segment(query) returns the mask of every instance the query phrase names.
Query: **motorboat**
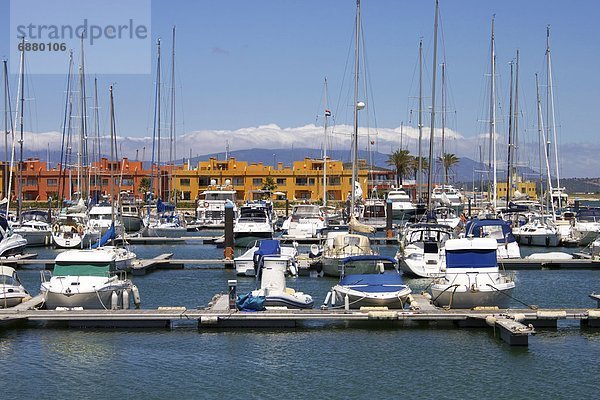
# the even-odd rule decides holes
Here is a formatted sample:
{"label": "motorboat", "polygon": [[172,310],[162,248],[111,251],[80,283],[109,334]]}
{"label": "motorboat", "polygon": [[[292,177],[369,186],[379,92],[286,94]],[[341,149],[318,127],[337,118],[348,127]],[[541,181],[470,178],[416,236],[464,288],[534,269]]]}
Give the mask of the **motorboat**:
{"label": "motorboat", "polygon": [[297,245],[289,246],[281,246],[279,240],[265,239],[254,242],[254,245],[238,257],[234,258],[234,264],[237,276],[255,276],[259,268],[260,264],[265,256],[279,256],[288,258],[287,274],[294,276],[298,274],[298,265],[297,260],[298,254]]}
{"label": "motorboat", "polygon": [[225,186],[216,186],[216,180],[211,180],[211,184],[210,189],[202,192],[196,210],[196,224],[201,228],[212,228],[223,229],[225,222],[225,206],[228,200],[234,205],[234,215],[237,215],[236,196],[236,192],[231,185],[230,180],[226,179]]}
{"label": "motorboat", "polygon": [[21,283],[14,268],[0,265],[0,308],[9,308],[17,305],[31,297]]}
{"label": "motorboat", "polygon": [[456,213],[455,209],[449,206],[440,206],[435,208],[433,212],[435,216],[436,222],[440,224],[447,225],[454,229],[459,225],[461,221],[460,217]]}
{"label": "motorboat", "polygon": [[411,202],[410,197],[403,188],[397,188],[389,191],[386,198],[392,202],[392,215],[393,219],[397,219],[406,220],[416,213],[416,206]]}
{"label": "motorboat", "polygon": [[528,222],[518,227],[512,229],[513,234],[518,243],[522,245],[534,246],[557,247],[561,242],[561,233],[557,225],[549,218],[537,215],[538,216],[531,217]]}
{"label": "motorboat", "polygon": [[432,194],[432,201],[437,204],[450,207],[454,209],[458,212],[461,212],[463,208],[463,196],[461,192],[456,188],[451,185],[439,185],[434,187]]}
{"label": "motorboat", "polygon": [[425,278],[429,278],[438,276],[444,272],[445,264],[445,251],[444,249],[446,241],[454,237],[454,230],[447,225],[432,223],[418,223],[407,226],[401,239],[399,249],[395,257],[399,260],[400,269],[406,274],[410,276]]}
{"label": "motorboat", "polygon": [[4,216],[0,215],[0,257],[6,257],[15,255],[22,254],[27,244],[27,240],[17,233],[14,233],[9,226],[8,222]]}
{"label": "motorboat", "polygon": [[327,226],[323,215],[318,205],[303,204],[294,206],[291,216],[286,220],[282,224],[283,237],[290,238],[321,238]]}
{"label": "motorboat", "polygon": [[[405,284],[397,271],[394,272],[381,274],[353,274],[342,277],[339,283],[333,287],[331,293],[327,295],[333,297],[332,306],[340,305],[344,307],[347,303],[349,308],[356,309],[362,307],[375,306],[393,308],[403,308],[407,301],[408,297],[411,293],[411,289]],[[324,303],[328,303],[328,297]]]}
{"label": "motorboat", "polygon": [[488,237],[469,237],[458,239],[451,239],[446,242],[446,270],[444,276],[435,278],[431,288],[433,303],[439,307],[470,309],[476,307],[494,307],[507,308],[510,300],[510,294],[516,285],[512,276],[500,272],[496,252],[499,245],[495,239]]}
{"label": "motorboat", "polygon": [[65,251],[57,255],[53,272],[50,278],[42,270],[42,281],[40,290],[43,295],[46,308],[54,309],[59,307],[93,309],[128,309],[131,299],[136,306],[140,305],[139,291],[132,281],[127,279],[124,272],[117,271],[117,253],[111,249],[97,248],[98,249],[74,250]]}
{"label": "motorboat", "polygon": [[46,246],[52,243],[52,234],[49,216],[49,211],[39,210],[26,210],[21,213],[20,221],[13,224],[12,227],[12,231],[20,235],[27,240],[27,247]]}
{"label": "motorboat", "polygon": [[385,229],[387,221],[386,218],[386,204],[385,200],[378,199],[374,198],[370,198],[365,200],[359,220],[363,224],[372,227],[376,229]]}
{"label": "motorboat", "polygon": [[396,263],[395,259],[388,257],[380,256],[371,246],[369,238],[364,235],[339,231],[332,231],[327,234],[321,258],[323,273],[328,276],[337,277],[343,276],[349,274],[368,274],[383,273],[385,263]]}
{"label": "motorboat", "polygon": [[468,222],[465,229],[466,233],[465,236],[468,237],[472,236],[479,238],[487,237],[495,239],[498,245],[496,252],[498,259],[517,258],[521,257],[519,245],[516,240],[513,234],[510,222],[505,221],[501,219],[489,218],[480,219],[476,218]]}
{"label": "motorboat", "polygon": [[120,192],[121,204],[119,210],[120,219],[122,223],[124,230],[129,233],[134,232],[138,232],[143,228],[143,224],[140,209],[137,204],[134,197],[131,193],[127,192]]}
{"label": "motorboat", "polygon": [[284,256],[265,256],[259,269],[260,283],[261,281],[260,289],[251,292],[253,297],[264,297],[265,300],[264,305],[267,309],[270,307],[281,307],[297,309],[309,309],[313,307],[313,298],[309,295],[291,288],[286,287],[286,281],[285,276],[288,266],[288,258]]}
{"label": "motorboat", "polygon": [[119,219],[115,219],[115,215],[116,209],[108,205],[96,205],[92,206],[88,213],[88,218],[87,225],[92,228],[99,231],[102,236],[114,223],[115,228],[118,232],[122,232],[122,225]]}
{"label": "motorboat", "polygon": [[273,223],[267,209],[260,203],[249,203],[239,208],[239,215],[235,222],[233,230],[235,247],[247,247],[249,244],[261,239],[269,239],[273,237]]}
{"label": "motorboat", "polygon": [[582,209],[577,212],[575,221],[573,227],[573,235],[578,241],[578,246],[587,246],[598,238],[600,237],[600,209],[594,208]]}

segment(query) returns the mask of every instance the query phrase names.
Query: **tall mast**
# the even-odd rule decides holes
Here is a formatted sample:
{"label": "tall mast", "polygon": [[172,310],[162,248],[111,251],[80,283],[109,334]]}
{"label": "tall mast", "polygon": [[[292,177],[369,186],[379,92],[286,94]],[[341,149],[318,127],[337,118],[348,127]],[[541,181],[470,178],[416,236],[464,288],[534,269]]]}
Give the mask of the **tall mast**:
{"label": "tall mast", "polygon": [[80,116],[81,120],[80,129],[80,136],[78,152],[78,189],[80,198],[84,198],[87,194],[84,190],[85,183],[84,182],[86,174],[85,171],[87,164],[87,112],[85,84],[85,68],[84,45],[84,38],[82,33],[81,40],[81,53],[80,76]]}
{"label": "tall mast", "polygon": [[448,182],[448,177],[446,173],[446,170],[445,135],[445,77],[445,63],[441,63],[441,77],[442,81],[441,88],[441,129],[442,139],[441,144],[442,166],[444,176],[443,180],[442,191],[443,193],[445,190],[445,186]]}
{"label": "tall mast", "polygon": [[548,147],[549,143],[544,132],[541,104],[539,93],[539,87],[537,73],[536,75],[536,86],[538,109],[538,130],[540,134],[540,138],[541,144],[544,150],[545,163],[548,182],[548,190],[549,200],[551,207],[553,216],[555,213],[555,209],[554,204],[551,198],[552,188],[551,175],[549,161]]}
{"label": "tall mast", "polygon": [[508,136],[508,143],[507,166],[507,183],[506,202],[506,206],[508,209],[511,195],[512,171],[512,155],[513,139],[512,135],[513,123],[513,78],[514,80],[513,62],[510,62],[510,79],[509,102],[509,113]]}
{"label": "tall mast", "polygon": [[101,144],[100,140],[99,119],[99,107],[98,96],[97,83],[97,79],[95,76],[94,81],[94,104],[95,102],[94,111],[94,118],[95,142],[95,150],[97,150],[98,160],[98,167],[94,171],[94,181],[95,185],[99,186],[99,193],[102,193],[102,179],[98,179],[99,174],[97,169],[100,168],[101,162]]}
{"label": "tall mast", "polygon": [[[160,91],[159,87],[160,79],[160,39],[157,40],[157,79],[155,89],[155,104],[154,111],[153,132],[152,143],[151,162],[150,189],[150,194],[148,204],[148,221],[150,218],[151,205],[153,198],[154,186],[153,177],[154,179],[155,151],[155,147],[157,139],[157,134],[159,130],[157,124],[157,119],[160,123],[160,119],[158,116],[159,112],[156,112],[160,110],[159,102],[160,104]],[[160,196],[160,174],[159,177],[159,186],[158,184],[159,191],[158,196]],[[160,167],[157,168],[158,173],[160,173]]]}
{"label": "tall mast", "polygon": [[435,119],[435,93],[437,69],[436,67],[437,63],[437,38],[438,22],[439,0],[436,0],[434,31],[434,41],[433,62],[432,95],[432,102],[430,128],[429,153],[428,185],[428,211],[432,212],[432,181],[433,177],[432,170],[433,159],[434,141]]}
{"label": "tall mast", "polygon": [[162,199],[162,177],[160,163],[161,165],[161,137],[160,133],[161,125],[161,65],[160,38],[158,44],[157,76],[157,124],[156,128],[157,134],[157,164],[158,186],[158,198]]}
{"label": "tall mast", "polygon": [[[5,59],[3,60],[4,82],[4,135],[5,157],[4,174],[2,175],[6,177],[8,169],[9,152],[8,141],[8,136],[12,130],[12,118],[10,108],[10,97],[9,90],[8,73],[7,60]],[[11,197],[8,191],[8,180],[4,178],[3,183],[3,194],[5,198]],[[9,120],[11,128],[9,131]]]}
{"label": "tall mast", "polygon": [[[57,208],[60,207],[60,201],[64,198],[65,184],[64,174],[66,170],[65,168],[66,158],[65,140],[68,130],[68,126],[70,126],[70,116],[71,92],[71,86],[73,62],[73,54],[71,49],[69,55],[69,63],[67,79],[67,83],[65,101],[65,109],[62,128],[61,147],[61,152],[59,170],[59,192],[57,196]],[[68,145],[68,140],[66,144]]]}
{"label": "tall mast", "polygon": [[553,135],[552,139],[554,143],[554,153],[556,173],[558,200],[558,205],[559,211],[562,207],[562,204],[560,180],[557,144],[557,138],[555,116],[555,111],[553,91],[553,86],[551,62],[550,47],[550,27],[547,25],[547,46],[546,50],[547,64],[547,87],[550,106],[551,124],[548,128],[548,140],[550,140],[550,131]]}
{"label": "tall mast", "polygon": [[[351,192],[351,202],[350,215],[353,215],[357,199],[356,200],[355,186],[358,179],[358,167],[357,163],[358,155],[358,113],[359,109],[358,98],[359,63],[359,56],[360,20],[360,0],[357,0],[356,5],[355,50],[355,67],[354,96],[353,111],[354,127],[352,139],[352,169]],[[361,105],[362,108],[365,105]]]}
{"label": "tall mast", "polygon": [[327,136],[328,122],[328,118],[331,114],[327,104],[328,100],[327,89],[327,77],[324,80],[325,103],[324,122],[324,134],[323,157],[323,207],[326,207],[327,203]]}
{"label": "tall mast", "polygon": [[[21,223],[22,202],[23,192],[22,188],[23,184],[22,179],[23,157],[24,128],[24,105],[25,101],[24,92],[25,66],[25,57],[24,44],[25,42],[23,38],[23,50],[21,56],[21,63],[20,94],[20,131],[19,148],[20,154],[18,168],[18,176],[19,182],[18,186],[17,213],[17,217]],[[7,209],[7,215],[8,213],[8,207]]]}
{"label": "tall mast", "polygon": [[422,78],[423,42],[420,38],[419,45],[419,85],[418,116],[418,129],[419,133],[418,140],[418,164],[417,178],[418,201],[420,205],[423,201],[422,186],[422,172],[423,168],[422,147],[423,125],[423,103]]}
{"label": "tall mast", "polygon": [[[172,181],[173,177],[172,178],[174,167],[174,159],[176,158],[175,149],[175,79],[175,26],[173,26],[172,33],[171,75],[171,93],[170,116],[170,146],[169,150],[170,160],[169,188],[170,196],[173,191]],[[173,192],[174,201],[176,201],[176,197]]]}
{"label": "tall mast", "polygon": [[490,151],[491,155],[489,161],[491,165],[493,179],[492,192],[492,206],[495,210],[497,201],[497,195],[496,191],[497,185],[496,149],[496,129],[495,125],[496,115],[495,71],[495,41],[494,28],[495,16],[492,16],[492,23],[491,46],[491,79],[490,102]]}
{"label": "tall mast", "polygon": [[111,186],[110,184],[111,192],[111,197],[110,201],[111,207],[111,217],[112,225],[114,228],[115,220],[115,216],[114,203],[115,195],[114,190],[115,186],[114,181],[114,175],[112,165],[113,160],[115,160],[114,147],[115,127],[114,110],[113,87],[111,84],[109,88],[110,98],[110,133],[111,161],[110,176]]}

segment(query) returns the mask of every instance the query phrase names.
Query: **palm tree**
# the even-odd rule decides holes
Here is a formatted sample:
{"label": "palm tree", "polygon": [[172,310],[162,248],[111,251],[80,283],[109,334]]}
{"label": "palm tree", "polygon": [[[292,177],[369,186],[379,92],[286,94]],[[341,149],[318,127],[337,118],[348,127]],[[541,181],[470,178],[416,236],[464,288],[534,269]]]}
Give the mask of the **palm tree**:
{"label": "palm tree", "polygon": [[410,154],[408,150],[397,150],[388,156],[387,164],[395,167],[396,173],[396,177],[397,185],[399,186],[403,184],[403,177],[407,176],[411,171],[414,157]]}
{"label": "palm tree", "polygon": [[453,168],[452,167],[456,165],[460,162],[460,158],[458,158],[455,154],[451,153],[443,153],[445,154],[437,159],[441,163],[445,173],[445,185],[449,185],[448,184],[449,171]]}
{"label": "palm tree", "polygon": [[[413,161],[411,167],[411,169],[414,174],[415,180],[417,180],[417,175],[419,167],[419,158],[420,157],[417,156],[413,157]],[[422,157],[421,158],[421,166],[423,171],[426,175],[429,167],[428,158]]]}

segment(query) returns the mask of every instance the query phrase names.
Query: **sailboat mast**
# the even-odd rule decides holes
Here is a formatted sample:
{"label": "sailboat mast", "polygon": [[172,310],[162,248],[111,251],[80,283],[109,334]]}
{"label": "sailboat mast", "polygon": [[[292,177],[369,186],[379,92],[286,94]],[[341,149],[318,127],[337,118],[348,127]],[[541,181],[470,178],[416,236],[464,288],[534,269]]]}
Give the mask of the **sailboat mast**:
{"label": "sailboat mast", "polygon": [[507,183],[506,202],[506,206],[508,209],[511,196],[512,176],[512,155],[513,139],[512,135],[513,123],[513,81],[514,77],[513,64],[514,63],[510,62],[510,79],[509,102],[509,112],[508,135],[508,143],[507,166]]}
{"label": "sailboat mast", "polygon": [[[156,153],[155,151],[155,147],[157,136],[158,127],[157,126],[157,112],[160,108],[159,105],[160,93],[159,86],[160,78],[158,78],[160,74],[160,38],[157,41],[157,51],[158,55],[157,60],[157,75],[155,98],[153,134],[152,141],[151,164],[150,186],[149,189],[150,193],[148,203],[148,220],[150,219],[151,205],[153,199],[154,187],[154,175],[155,157]],[[160,190],[160,174],[159,177],[159,183],[158,187]],[[160,172],[160,168],[158,166],[157,171]]]}
{"label": "sailboat mast", "polygon": [[115,223],[115,218],[114,201],[115,197],[114,188],[115,188],[114,181],[114,168],[112,168],[112,162],[115,160],[114,147],[115,127],[114,110],[113,87],[111,84],[109,88],[110,100],[110,138],[111,166],[110,170],[111,192],[111,197],[110,201],[111,207],[111,220],[113,228]]}
{"label": "sailboat mast", "polygon": [[357,199],[356,198],[356,193],[355,186],[358,179],[358,167],[357,163],[358,155],[358,112],[359,108],[358,101],[358,91],[359,69],[359,49],[360,27],[360,0],[357,0],[356,5],[356,16],[355,39],[355,67],[354,96],[353,111],[354,127],[352,139],[352,169],[351,192],[351,201],[350,216],[353,215]]}
{"label": "sailboat mast", "polygon": [[175,149],[175,100],[176,102],[175,95],[175,26],[173,26],[172,33],[172,43],[171,66],[171,91],[170,114],[170,147],[169,151],[170,159],[169,166],[170,164],[169,185],[169,193],[172,193],[174,202],[177,200],[174,191],[172,184],[174,165],[174,159],[176,158]]}
{"label": "sailboat mast", "polygon": [[519,69],[520,59],[519,50],[517,50],[516,55],[515,80],[515,93],[514,98],[513,121],[513,131],[512,157],[513,161],[511,167],[512,171],[511,173],[511,177],[517,177],[518,159],[518,131],[519,109],[519,105],[518,101],[519,95]]}
{"label": "sailboat mast", "polygon": [[419,92],[418,109],[418,129],[419,133],[418,140],[418,168],[417,175],[418,203],[421,204],[423,199],[422,188],[423,183],[422,180],[423,162],[422,147],[423,125],[423,88],[422,65],[423,55],[422,57],[423,49],[423,42],[420,38],[419,45]]}
{"label": "sailboat mast", "polygon": [[441,63],[441,77],[442,81],[441,88],[441,133],[442,136],[441,147],[442,167],[444,176],[443,179],[442,192],[445,192],[445,187],[448,183],[448,180],[446,164],[445,141],[445,94],[445,63]]}
{"label": "sailboat mast", "polygon": [[[8,163],[9,157],[8,136],[12,130],[12,118],[10,110],[9,112],[10,104],[9,86],[8,79],[8,72],[7,61],[5,58],[3,61],[4,83],[4,133],[5,161],[4,172],[3,176],[6,176],[6,171],[8,171],[8,166],[5,164]],[[11,195],[8,192],[8,182],[5,178],[3,181],[3,194],[6,199]],[[8,125],[10,119],[11,129],[10,132]]]}
{"label": "sailboat mast", "polygon": [[433,176],[432,171],[434,143],[435,119],[435,93],[437,70],[436,66],[437,64],[437,44],[439,0],[436,0],[434,31],[433,69],[432,88],[432,102],[430,128],[429,153],[428,183],[427,190],[428,188],[428,210],[432,212],[432,182]]}
{"label": "sailboat mast", "polygon": [[158,44],[157,77],[157,124],[156,128],[157,134],[157,164],[158,186],[158,198],[162,199],[162,185],[161,162],[161,137],[160,133],[161,125],[161,65],[160,38]]}
{"label": "sailboat mast", "polygon": [[330,115],[330,111],[327,104],[328,100],[327,89],[327,79],[325,76],[324,83],[325,101],[324,124],[324,134],[323,157],[323,207],[327,207],[327,140],[328,118]]}
{"label": "sailboat mast", "polygon": [[[21,221],[22,202],[23,192],[23,183],[22,179],[23,159],[24,126],[24,105],[25,101],[24,92],[25,66],[25,52],[23,49],[21,57],[21,64],[20,95],[20,131],[19,148],[20,154],[18,168],[18,176],[19,182],[18,186],[17,213],[17,217],[20,223]],[[24,46],[24,38],[23,40],[23,48]],[[8,207],[7,209],[7,215],[8,213]]]}
{"label": "sailboat mast", "polygon": [[495,16],[492,16],[492,23],[491,46],[491,79],[490,102],[490,154],[491,152],[490,160],[493,178],[492,193],[492,206],[495,210],[497,201],[497,195],[496,191],[497,185],[496,149],[496,128],[495,124],[496,116],[496,105],[495,70],[495,37],[494,30]]}
{"label": "sailboat mast", "polygon": [[98,167],[94,171],[94,184],[99,186],[99,193],[102,194],[102,179],[98,179],[98,169],[101,163],[101,145],[100,141],[99,118],[99,108],[98,97],[97,82],[97,78],[94,78],[94,104],[95,102],[94,111],[94,126],[96,143],[95,146],[98,146],[93,150],[97,150],[98,160]]}
{"label": "sailboat mast", "polygon": [[560,178],[558,158],[557,138],[555,116],[555,111],[553,91],[553,85],[550,50],[550,27],[547,25],[547,47],[546,51],[547,63],[547,75],[548,85],[547,83],[548,95],[550,104],[551,124],[548,128],[548,140],[550,135],[550,130],[553,133],[554,153],[556,173],[558,200],[558,205],[559,211],[562,207],[562,195],[560,183]]}
{"label": "sailboat mast", "polygon": [[553,216],[555,213],[555,209],[554,204],[551,198],[552,188],[551,175],[549,161],[548,146],[545,145],[548,144],[546,136],[544,132],[543,119],[541,116],[542,112],[540,99],[539,94],[539,86],[537,77],[536,73],[536,85],[538,105],[538,129],[541,135],[540,139],[544,150],[545,163],[548,182],[548,192],[550,204],[552,210]]}

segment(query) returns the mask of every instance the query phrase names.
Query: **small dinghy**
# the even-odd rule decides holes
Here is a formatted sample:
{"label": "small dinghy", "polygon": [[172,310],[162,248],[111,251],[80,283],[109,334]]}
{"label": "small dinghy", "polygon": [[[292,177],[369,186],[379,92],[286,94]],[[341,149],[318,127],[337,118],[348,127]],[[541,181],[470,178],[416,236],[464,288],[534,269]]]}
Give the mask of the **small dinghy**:
{"label": "small dinghy", "polygon": [[261,282],[260,289],[251,292],[253,297],[265,297],[264,307],[282,307],[299,309],[312,308],[314,302],[311,296],[302,292],[295,291],[294,289],[286,287],[286,281],[285,276],[288,266],[288,258],[284,256],[265,256],[259,272]]}
{"label": "small dinghy", "polygon": [[365,306],[385,306],[389,308],[403,308],[406,303],[408,297],[411,293],[411,289],[403,281],[398,272],[378,274],[354,274],[343,277],[337,285],[332,288],[331,296],[334,296],[334,304],[346,304],[346,298],[350,308],[359,308]]}

